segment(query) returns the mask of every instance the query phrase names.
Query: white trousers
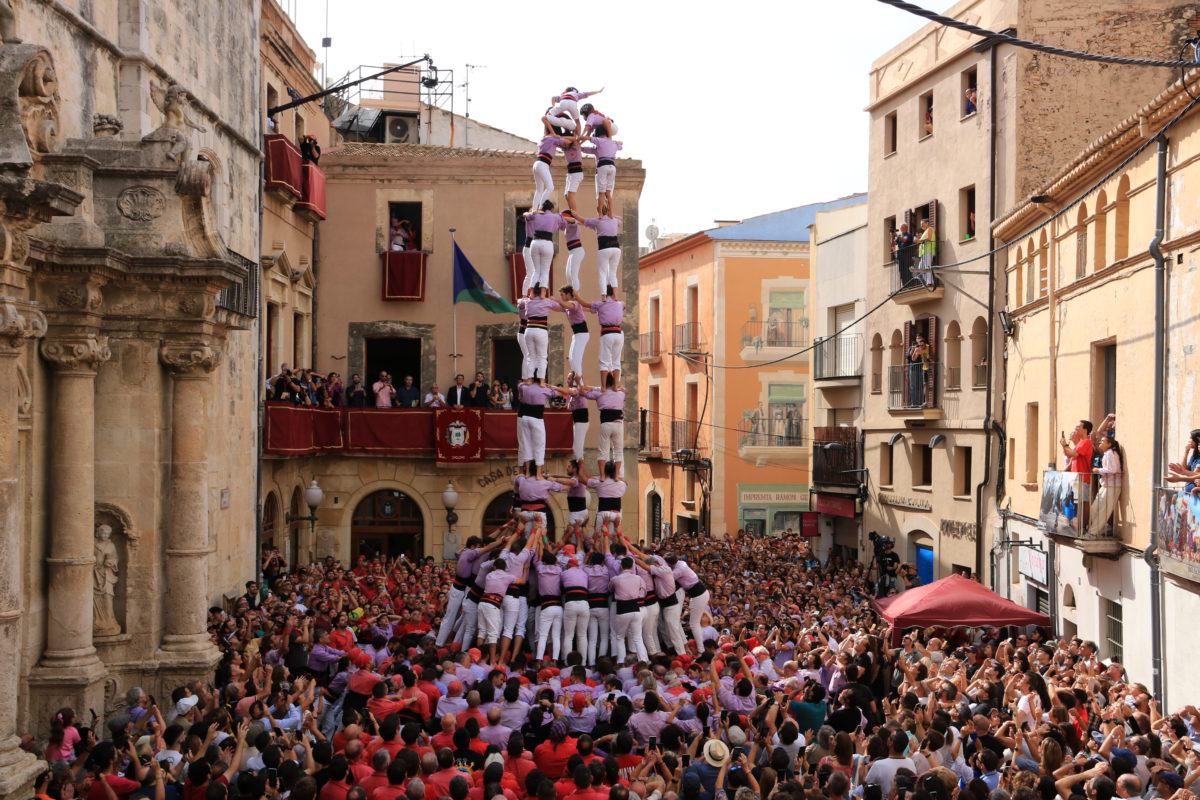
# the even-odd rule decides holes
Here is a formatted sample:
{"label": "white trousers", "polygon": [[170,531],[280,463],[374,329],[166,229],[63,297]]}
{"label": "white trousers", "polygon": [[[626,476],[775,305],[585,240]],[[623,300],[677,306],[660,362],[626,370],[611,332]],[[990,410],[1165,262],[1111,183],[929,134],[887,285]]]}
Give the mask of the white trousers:
{"label": "white trousers", "polygon": [[552,658],[557,662],[560,658],[560,652],[563,617],[563,609],[561,605],[543,607],[539,609],[538,616],[536,660],[541,660],[550,646]]}
{"label": "white trousers", "polygon": [[462,603],[462,623],[455,637],[455,641],[462,645],[465,650],[471,647],[476,637],[478,621],[478,603],[467,596]]}
{"label": "white trousers", "polygon": [[[547,115],[552,126],[563,128],[571,132],[575,131],[577,127],[576,119],[578,115],[577,109],[567,108],[561,100],[559,103],[555,105]],[[575,101],[570,101],[571,105],[575,104]]]}
{"label": "white trousers", "polygon": [[502,604],[502,626],[501,637],[512,638],[516,635],[524,635],[528,618],[528,600],[524,597],[513,597],[505,594]]}
{"label": "white trousers", "polygon": [[478,609],[480,628],[480,636],[486,644],[497,644],[500,635],[502,616],[501,609],[488,603],[480,603]]}
{"label": "white trousers", "polygon": [[600,339],[599,366],[602,371],[616,371],[621,369],[622,352],[624,345],[624,332],[619,333],[610,333],[602,334]]}
{"label": "white trousers", "polygon": [[588,647],[588,629],[590,618],[590,608],[586,600],[577,600],[564,603],[563,622],[563,647],[566,653],[570,653],[574,649],[582,655],[587,653]]}
{"label": "white trousers", "polygon": [[[573,425],[573,453],[576,459],[582,460],[584,457],[586,438],[590,423],[586,422],[575,422]],[[586,511],[577,513],[582,513],[586,519]]]}
{"label": "white trousers", "polygon": [[579,277],[581,267],[585,254],[584,248],[580,246],[569,251],[565,269],[567,286],[568,285],[577,290],[580,288]]}
{"label": "white trousers", "polygon": [[580,332],[578,333],[573,333],[568,355],[570,365],[573,371],[579,376],[583,376],[583,359],[587,344],[590,339],[590,332]]}
{"label": "white trousers", "polygon": [[451,588],[448,597],[448,602],[444,617],[438,632],[436,642],[439,648],[443,646],[452,632],[466,594],[465,589]]}
{"label": "white trousers", "polygon": [[598,251],[597,256],[598,279],[599,289],[602,296],[607,294],[607,287],[611,285],[616,289],[619,285],[619,268],[621,252],[620,248],[605,248]]}
{"label": "white trousers", "polygon": [[1109,487],[1101,485],[1096,500],[1092,503],[1093,507],[1090,512],[1090,527],[1089,534],[1094,537],[1103,536],[1107,523],[1117,508],[1121,487]]}
{"label": "white trousers", "polygon": [[597,196],[598,198],[607,192],[612,192],[615,187],[615,183],[616,169],[615,165],[606,164],[597,167],[595,181]]}
{"label": "white trousers", "polygon": [[581,185],[584,176],[584,172],[568,172],[565,181],[565,194],[572,194],[577,192]]}
{"label": "white trousers", "polygon": [[601,533],[606,524],[610,535],[615,535],[616,528],[621,521],[621,511],[598,511],[596,516],[595,531],[597,534]]}
{"label": "white trousers", "polygon": [[545,512],[537,511],[520,511],[520,518],[523,520],[522,533],[527,536],[531,536],[535,529],[546,529],[547,519]]}
{"label": "white trousers", "polygon": [[549,116],[556,117],[569,116],[573,121],[579,119],[578,101],[572,98],[562,98],[554,105],[549,113]]}
{"label": "white trousers", "polygon": [[588,650],[586,656],[586,663],[590,665],[595,663],[598,656],[606,656],[609,651],[609,634],[610,610],[608,606],[598,608],[589,608],[588,637]]}
{"label": "white trousers", "polygon": [[551,271],[554,255],[554,246],[552,241],[547,239],[534,239],[531,246],[532,272],[527,264],[526,279],[530,288],[539,285],[549,289]]}
{"label": "white trousers", "polygon": [[527,372],[529,363],[527,350],[525,342],[525,334],[518,331],[517,338],[517,342],[522,355],[521,378],[524,379],[532,377],[531,373]]}
{"label": "white trousers", "polygon": [[660,606],[656,604],[643,606],[642,639],[648,653],[652,655],[661,652],[663,648],[659,645],[658,626],[660,615]]}
{"label": "white trousers", "polygon": [[523,262],[525,267],[525,275],[523,279],[521,295],[524,296],[528,294],[529,289],[532,285],[532,242],[534,241],[531,236],[527,236],[522,249]]}
{"label": "white trousers", "polygon": [[528,462],[532,458],[530,446],[530,431],[529,418],[522,416],[518,416],[517,420],[518,460],[518,465],[523,465]]}
{"label": "white trousers", "polygon": [[616,614],[613,627],[614,637],[614,656],[618,662],[623,662],[627,653],[626,639],[630,639],[630,644],[640,661],[648,660],[646,649],[642,637],[642,623],[643,609],[639,608],[637,611],[621,614]]}
{"label": "white trousers", "polygon": [[585,523],[588,517],[588,511],[585,509],[580,511],[570,511],[568,515],[568,525],[571,526],[578,524]]}
{"label": "white trousers", "polygon": [[535,159],[532,169],[535,186],[535,190],[532,202],[532,209],[535,213],[541,210],[544,203],[550,196],[555,188],[549,165],[540,159]]}
{"label": "white trousers", "polygon": [[[695,598],[688,599],[689,605],[689,626],[693,637],[699,649],[703,651],[703,643],[702,632],[703,628],[702,619],[703,615],[709,611],[710,592],[706,590]],[[676,594],[682,604],[686,596],[684,591],[681,587]]]}
{"label": "white trousers", "polygon": [[674,650],[676,654],[682,654],[686,652],[686,643],[687,639],[681,624],[682,604],[677,601],[674,605],[660,607],[660,626],[663,630],[666,641]]}
{"label": "white trousers", "polygon": [[625,434],[623,420],[599,423],[599,452],[598,459],[604,461],[613,461],[619,464],[623,461],[623,449]]}
{"label": "white trousers", "polygon": [[531,326],[525,332],[525,359],[528,363],[528,372],[530,376],[545,379],[548,360],[548,330],[543,328]]}

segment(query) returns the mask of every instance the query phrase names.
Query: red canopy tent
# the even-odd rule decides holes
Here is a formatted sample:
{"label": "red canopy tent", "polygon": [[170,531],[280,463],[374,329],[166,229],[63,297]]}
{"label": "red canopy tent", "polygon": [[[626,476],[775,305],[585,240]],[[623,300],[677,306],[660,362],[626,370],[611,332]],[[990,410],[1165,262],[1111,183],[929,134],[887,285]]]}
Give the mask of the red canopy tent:
{"label": "red canopy tent", "polygon": [[916,627],[987,627],[1035,625],[1048,627],[1051,623],[1048,616],[1029,610],[1002,597],[979,583],[955,574],[924,586],[908,590],[900,594],[877,600],[875,604],[880,614],[892,627],[893,645],[899,645],[902,629]]}

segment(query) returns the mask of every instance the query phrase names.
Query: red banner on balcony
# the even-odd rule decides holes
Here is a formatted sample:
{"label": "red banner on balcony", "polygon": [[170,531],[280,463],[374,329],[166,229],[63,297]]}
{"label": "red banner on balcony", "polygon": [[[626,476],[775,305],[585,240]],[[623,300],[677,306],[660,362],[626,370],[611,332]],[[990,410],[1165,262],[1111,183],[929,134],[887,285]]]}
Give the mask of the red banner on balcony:
{"label": "red banner on balcony", "polygon": [[384,453],[392,455],[430,456],[434,448],[433,433],[433,409],[352,409],[346,413],[346,450],[351,452],[370,453]]}
{"label": "red banner on balcony", "polygon": [[434,438],[436,459],[439,464],[481,463],[484,458],[483,415],[484,411],[480,408],[443,408],[434,410]]}
{"label": "red banner on balcony", "polygon": [[341,411],[334,409],[317,409],[285,403],[267,403],[264,412],[264,453],[279,455],[306,455],[323,452],[341,450],[344,444]]}
{"label": "red banner on balcony", "polygon": [[299,210],[309,212],[318,219],[322,220],[326,219],[325,185],[325,176],[323,172],[316,164],[305,161],[302,165],[302,200],[293,206]]}
{"label": "red banner on balcony", "polygon": [[383,274],[382,279],[382,300],[387,301],[424,301],[425,293],[426,253],[421,251],[386,251],[380,254]]}
{"label": "red banner on balcony", "polygon": [[855,498],[847,496],[817,493],[815,497],[815,508],[817,512],[849,518],[855,518]]}
{"label": "red banner on balcony", "polygon": [[271,189],[283,189],[300,199],[303,195],[302,158],[298,147],[282,134],[269,134],[264,137],[266,164],[266,188]]}

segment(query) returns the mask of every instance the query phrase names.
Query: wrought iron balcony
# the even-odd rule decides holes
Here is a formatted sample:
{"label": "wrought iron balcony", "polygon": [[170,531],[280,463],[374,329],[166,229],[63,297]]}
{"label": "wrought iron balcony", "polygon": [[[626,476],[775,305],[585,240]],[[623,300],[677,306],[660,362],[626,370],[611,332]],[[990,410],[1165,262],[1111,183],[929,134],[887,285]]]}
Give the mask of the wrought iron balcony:
{"label": "wrought iron balcony", "polygon": [[808,319],[789,322],[781,322],[774,319],[746,321],[742,326],[742,347],[760,349],[772,347],[791,348],[802,348],[808,345]]}
{"label": "wrought iron balcony", "polygon": [[861,462],[857,428],[849,427],[816,428],[812,451],[813,479],[814,485],[854,487],[861,485],[863,475]]}
{"label": "wrought iron balcony", "polygon": [[708,443],[702,427],[698,422],[689,420],[671,420],[670,425],[671,454],[677,458],[695,458],[708,452]]}
{"label": "wrought iron balcony", "polygon": [[917,363],[888,366],[888,410],[916,410],[940,408],[940,395],[938,383],[939,363],[930,361],[924,365]]}
{"label": "wrought iron balcony", "polygon": [[675,325],[673,345],[675,350],[681,353],[690,353],[699,354],[707,352],[700,322],[688,322]]}
{"label": "wrought iron balcony", "polygon": [[842,333],[818,340],[815,345],[814,378],[818,380],[825,380],[860,377],[862,373],[862,335]]}
{"label": "wrought iron balcony", "polygon": [[1043,473],[1041,502],[1038,527],[1050,535],[1089,554],[1115,557],[1123,550],[1123,542],[1116,535],[1110,520],[1099,531],[1091,518],[1093,493],[1098,490],[1099,476],[1082,473],[1047,470]]}
{"label": "wrought iron balcony", "polygon": [[[914,252],[909,269],[901,269],[898,261],[894,258],[890,270],[890,287],[894,302],[903,305],[912,305],[939,299],[944,295],[944,286],[934,271],[918,269],[919,259]],[[931,268],[939,265],[936,253],[931,260]]]}
{"label": "wrought iron balcony", "polygon": [[661,360],[661,334],[657,331],[653,331],[639,334],[638,346],[639,358],[639,363],[658,364]]}

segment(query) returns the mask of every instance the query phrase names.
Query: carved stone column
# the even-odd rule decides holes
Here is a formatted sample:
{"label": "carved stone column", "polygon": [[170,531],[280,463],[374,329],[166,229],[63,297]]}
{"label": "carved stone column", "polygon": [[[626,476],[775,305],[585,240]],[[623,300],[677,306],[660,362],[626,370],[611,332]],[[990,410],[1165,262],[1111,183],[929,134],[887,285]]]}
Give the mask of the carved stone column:
{"label": "carved stone column", "polygon": [[46,646],[41,663],[46,668],[73,668],[98,661],[93,643],[92,567],[94,563],[94,473],[95,455],[94,422],[95,379],[99,366],[111,357],[106,338],[89,333],[59,336],[42,342],[41,354],[53,369],[49,432],[50,532],[48,596],[54,599],[47,606],[48,621]]}
{"label": "carved stone column", "polygon": [[17,365],[26,342],[44,336],[47,325],[45,316],[27,303],[6,296],[0,298],[0,552],[6,555],[0,559],[0,698],[8,698],[0,704],[0,796],[6,796],[40,770],[39,763],[33,756],[22,751],[17,733],[17,699],[19,695],[21,592],[21,498],[18,431]]}
{"label": "carved stone column", "polygon": [[172,402],[171,473],[168,504],[169,515],[166,539],[166,614],[162,650],[205,657],[216,655],[207,634],[208,582],[208,557],[211,551],[209,528],[207,448],[210,436],[219,433],[208,429],[207,414],[211,373],[220,361],[220,353],[204,341],[167,342],[160,350],[160,359],[174,378]]}

